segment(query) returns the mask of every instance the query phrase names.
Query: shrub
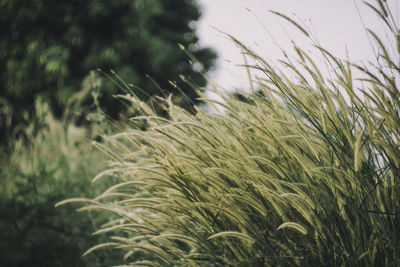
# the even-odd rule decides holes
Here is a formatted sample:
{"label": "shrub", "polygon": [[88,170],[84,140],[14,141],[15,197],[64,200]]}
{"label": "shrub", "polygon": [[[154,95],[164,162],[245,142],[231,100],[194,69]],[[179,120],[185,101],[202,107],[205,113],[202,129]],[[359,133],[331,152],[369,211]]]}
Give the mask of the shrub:
{"label": "shrub", "polygon": [[[377,36],[370,32],[380,48],[377,64],[371,70],[363,65],[355,65],[334,56],[321,47],[315,47],[333,73],[333,78],[325,77],[309,54],[294,44],[298,57],[298,65],[288,58],[281,61],[285,69],[279,70],[231,37],[255,63],[251,68],[261,71],[265,77],[252,81],[263,93],[258,95],[246,94],[247,101],[234,96],[220,94],[223,101],[207,100],[209,104],[224,108],[225,113],[207,113],[199,109],[194,116],[166,100],[165,105],[169,115],[168,119],[157,117],[148,106],[133,98],[132,103],[142,107],[147,116],[132,119],[141,123],[145,120],[149,126],[145,132],[136,127],[105,138],[107,145],[97,145],[115,161],[103,174],[113,173],[121,181],[93,199],[72,199],[59,203],[84,202],[88,204],[81,210],[100,210],[120,217],[96,233],[113,233],[109,242],[98,245],[89,250],[110,246],[124,250],[130,266],[163,266],[167,265],[210,266],[334,266],[399,265],[400,239],[399,202],[400,138],[399,91],[397,79],[400,72],[397,61],[400,50],[392,57]],[[387,9],[386,1],[378,1],[380,5],[376,9],[388,26],[397,41],[400,37]],[[356,68],[363,73],[362,88],[357,88],[353,73]]]}
{"label": "shrub", "polygon": [[0,266],[100,266],[118,263],[120,255],[106,250],[99,254],[84,258],[80,255],[95,242],[104,242],[104,238],[90,236],[93,230],[109,220],[109,216],[106,217],[92,213],[88,214],[75,214],[73,206],[66,206],[61,209],[55,209],[54,204],[67,197],[84,195],[95,196],[111,183],[102,184],[95,187],[90,186],[91,182],[90,178],[103,169],[106,164],[106,159],[104,155],[90,146],[88,130],[54,119],[47,106],[38,102],[36,106],[37,113],[33,116],[36,120],[31,122],[25,133],[28,138],[8,139],[9,147],[0,149],[0,231],[2,236],[0,240]]}

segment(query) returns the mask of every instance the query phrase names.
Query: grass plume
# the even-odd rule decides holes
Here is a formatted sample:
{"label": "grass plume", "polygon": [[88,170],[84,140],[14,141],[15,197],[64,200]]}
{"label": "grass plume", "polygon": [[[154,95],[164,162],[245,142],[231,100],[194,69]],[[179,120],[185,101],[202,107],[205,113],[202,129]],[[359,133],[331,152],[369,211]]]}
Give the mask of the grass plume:
{"label": "grass plume", "polygon": [[[209,113],[197,109],[195,114],[189,113],[167,100],[164,104],[169,119],[155,117],[154,112],[144,117],[149,127],[145,130],[132,126],[130,130],[109,137],[109,148],[104,149],[116,162],[109,168],[122,182],[89,203],[84,209],[110,212],[121,218],[104,228],[104,232],[113,232],[112,242],[103,245],[124,249],[131,266],[157,266],[161,265],[182,266],[335,266],[398,265],[400,249],[399,193],[400,157],[400,107],[398,81],[400,70],[395,63],[399,55],[389,55],[376,34],[372,34],[383,54],[372,71],[362,65],[353,65],[334,56],[321,47],[315,47],[331,67],[335,77],[324,77],[308,53],[294,45],[300,65],[294,65],[289,59],[281,61],[283,69],[276,69],[237,40],[232,38],[255,63],[252,67],[265,75],[253,82],[263,94],[245,94],[247,101],[241,101],[233,96],[221,95],[225,102],[220,104],[227,114]],[[398,37],[397,27],[387,17],[386,8],[377,14],[385,20],[397,41]],[[363,88],[356,88],[352,72],[355,68],[364,73]],[[286,16],[276,13],[299,28],[300,26]],[[215,106],[219,101],[210,100]],[[384,6],[385,1],[377,1]]]}

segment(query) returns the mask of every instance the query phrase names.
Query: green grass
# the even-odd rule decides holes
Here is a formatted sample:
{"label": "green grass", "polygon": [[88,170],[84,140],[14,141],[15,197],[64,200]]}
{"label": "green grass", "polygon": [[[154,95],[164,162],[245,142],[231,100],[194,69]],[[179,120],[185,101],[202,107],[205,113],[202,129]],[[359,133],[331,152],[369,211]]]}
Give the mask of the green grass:
{"label": "green grass", "polygon": [[[199,109],[193,115],[174,105],[169,99],[164,102],[169,119],[157,117],[144,103],[132,100],[147,115],[133,118],[130,129],[105,138],[105,144],[95,144],[114,161],[103,174],[113,174],[121,181],[93,199],[70,199],[60,203],[83,202],[87,204],[80,210],[99,210],[119,217],[100,229],[97,234],[107,233],[110,241],[92,248],[113,247],[124,250],[128,266],[392,266],[400,265],[399,179],[400,175],[400,106],[398,82],[400,71],[397,63],[400,51],[390,55],[376,35],[371,34],[380,48],[376,65],[370,68],[339,59],[320,47],[316,48],[333,75],[328,77],[321,73],[311,55],[294,44],[297,59],[284,58],[281,62],[282,69],[277,69],[232,37],[248,58],[252,58],[256,64],[247,68],[262,71],[264,76],[251,81],[261,94],[244,94],[245,100],[231,95],[219,94],[223,101],[207,100],[209,104],[224,108],[225,113],[207,113]],[[384,1],[378,1],[377,11],[389,26],[395,41],[400,39],[397,29],[393,23]],[[362,87],[356,84],[353,74],[355,68],[363,73]],[[148,125],[147,130],[140,130],[144,120]]]}

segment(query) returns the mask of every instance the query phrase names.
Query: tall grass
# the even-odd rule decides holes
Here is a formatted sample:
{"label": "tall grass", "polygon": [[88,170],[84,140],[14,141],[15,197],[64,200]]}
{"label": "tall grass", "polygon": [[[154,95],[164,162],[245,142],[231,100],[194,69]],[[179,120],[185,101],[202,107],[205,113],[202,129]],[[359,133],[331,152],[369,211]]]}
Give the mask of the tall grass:
{"label": "tall grass", "polygon": [[[121,181],[93,199],[72,199],[59,203],[76,202],[88,203],[80,210],[99,210],[116,215],[120,218],[104,226],[95,234],[110,233],[110,242],[98,245],[89,250],[110,246],[126,251],[126,258],[129,266],[328,266],[396,266],[400,264],[400,222],[399,218],[400,196],[400,134],[399,61],[400,48],[392,56],[375,33],[369,32],[379,47],[376,66],[368,68],[363,65],[355,65],[334,56],[321,47],[315,46],[334,76],[327,77],[318,68],[311,55],[294,44],[297,59],[284,58],[281,62],[283,69],[277,69],[232,37],[246,55],[256,62],[252,67],[265,75],[251,82],[261,90],[262,94],[248,94],[246,102],[229,95],[220,95],[223,101],[207,100],[209,104],[223,107],[227,114],[206,113],[198,108],[195,116],[172,104],[170,100],[165,101],[168,119],[156,116],[149,107],[132,97],[132,102],[143,109],[146,116],[132,118],[132,129],[105,138],[107,145],[94,144],[107,153],[113,161],[109,168],[95,178],[112,173]],[[375,9],[397,41],[394,45],[400,47],[398,30],[384,1],[379,0]],[[357,88],[353,73],[355,69],[363,73],[362,88]],[[148,125],[147,130],[139,130],[144,120]],[[292,20],[278,13],[286,20]]]}

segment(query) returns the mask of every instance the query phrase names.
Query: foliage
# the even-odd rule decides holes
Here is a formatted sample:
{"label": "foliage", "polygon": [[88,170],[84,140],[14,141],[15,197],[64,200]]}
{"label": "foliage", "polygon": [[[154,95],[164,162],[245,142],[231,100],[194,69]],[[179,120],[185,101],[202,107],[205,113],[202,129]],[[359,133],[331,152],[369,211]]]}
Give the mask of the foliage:
{"label": "foliage", "polygon": [[[82,80],[89,75],[90,71],[99,68],[107,72],[112,69],[127,82],[136,85],[132,89],[141,99],[145,100],[154,95],[162,95],[161,88],[176,95],[181,105],[191,106],[190,98],[195,103],[197,94],[190,86],[178,81],[185,97],[175,87],[168,85],[168,80],[178,80],[178,73],[183,74],[191,79],[199,86],[205,85],[205,81],[197,69],[187,62],[187,58],[177,47],[178,42],[190,48],[206,72],[213,64],[215,54],[211,49],[197,47],[198,40],[194,28],[190,23],[199,19],[200,12],[196,2],[189,0],[123,0],[105,1],[101,0],[71,1],[51,1],[47,0],[31,1],[13,1],[5,0],[0,2],[2,14],[0,18],[0,29],[2,36],[0,43],[0,97],[7,99],[12,109],[12,126],[24,121],[24,111],[28,116],[34,107],[35,98],[40,97],[42,101],[48,102],[57,116],[61,116],[69,99],[75,92],[80,91]],[[106,79],[101,88],[101,103],[108,115],[116,116],[125,106],[111,98],[119,89],[108,79]],[[6,135],[10,129],[1,124],[2,136]],[[90,98],[85,97],[83,110],[90,109],[88,105]],[[148,79],[145,75],[150,75],[153,79]]]}
{"label": "foliage", "polygon": [[[376,64],[371,70],[363,65],[355,65],[335,57],[321,47],[315,46],[329,68],[332,75],[323,75],[309,54],[293,44],[298,57],[294,60],[287,58],[281,61],[284,71],[274,67],[232,37],[246,55],[257,62],[252,68],[265,74],[254,81],[264,94],[247,95],[248,102],[236,96],[219,94],[224,101],[207,100],[209,104],[224,108],[226,114],[204,112],[198,109],[195,116],[173,104],[171,100],[164,103],[169,115],[168,119],[156,116],[147,105],[134,98],[130,99],[148,115],[135,120],[145,120],[149,126],[145,132],[138,127],[105,138],[107,145],[97,145],[115,161],[112,166],[100,175],[113,173],[121,181],[93,199],[69,199],[58,204],[77,202],[86,203],[82,210],[100,210],[120,217],[97,232],[111,234],[109,242],[95,246],[91,251],[101,247],[115,247],[125,251],[129,266],[366,266],[400,266],[400,216],[399,212],[400,202],[400,109],[398,80],[400,71],[397,63],[400,49],[391,57],[378,37],[372,33],[380,48]],[[395,40],[400,40],[399,34],[387,9],[386,2],[382,0],[377,10],[392,31]],[[358,89],[353,74],[355,68],[363,73],[362,87]]]}
{"label": "foliage", "polygon": [[55,209],[54,204],[67,197],[85,195],[95,196],[111,183],[99,184],[95,187],[90,187],[90,178],[103,169],[107,162],[103,154],[92,148],[88,142],[90,136],[87,129],[78,127],[55,120],[49,111],[47,105],[37,102],[35,118],[26,129],[26,133],[29,138],[29,143],[20,138],[16,140],[7,140],[13,143],[11,152],[4,149],[0,152],[0,230],[1,234],[0,245],[0,266],[98,266],[111,265],[119,262],[119,254],[105,250],[98,254],[83,258],[81,256],[84,251],[90,247],[93,242],[104,242],[104,238],[90,236],[93,230],[111,218],[92,214],[75,214],[73,206]]}

